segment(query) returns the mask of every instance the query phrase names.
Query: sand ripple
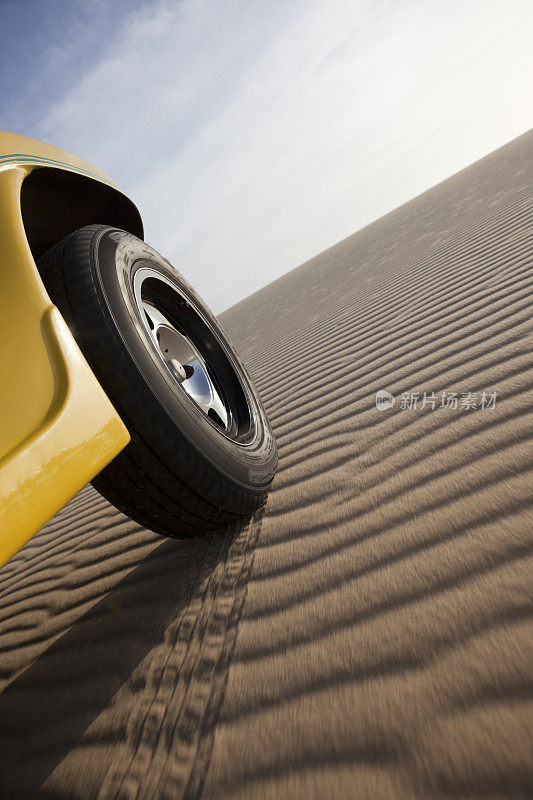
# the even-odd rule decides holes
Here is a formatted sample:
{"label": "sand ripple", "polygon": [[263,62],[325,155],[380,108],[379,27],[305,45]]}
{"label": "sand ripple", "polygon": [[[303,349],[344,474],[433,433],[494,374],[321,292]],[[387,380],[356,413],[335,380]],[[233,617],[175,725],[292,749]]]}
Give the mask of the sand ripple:
{"label": "sand ripple", "polygon": [[[87,486],[0,574],[0,797],[5,798],[272,798],[527,797],[533,794],[531,567],[533,552],[531,409],[533,375],[531,323],[533,220],[531,152],[533,134],[527,134],[312,260],[221,315],[264,399],[278,438],[281,466],[267,505],[252,521],[226,533],[188,542],[165,541],[123,517]],[[498,392],[495,409],[399,409],[401,393],[445,392]],[[377,411],[374,395],[383,388],[398,398],[392,410]]]}

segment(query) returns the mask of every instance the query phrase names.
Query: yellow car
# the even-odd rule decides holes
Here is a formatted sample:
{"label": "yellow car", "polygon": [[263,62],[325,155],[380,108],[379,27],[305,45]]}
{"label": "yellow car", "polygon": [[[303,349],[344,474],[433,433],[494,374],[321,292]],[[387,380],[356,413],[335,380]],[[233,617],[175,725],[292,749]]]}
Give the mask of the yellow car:
{"label": "yellow car", "polygon": [[0,132],[0,381],[0,565],[4,563],[54,514],[89,481],[116,507],[150,529],[169,536],[192,536],[223,526],[258,508],[271,484],[277,463],[276,445],[267,417],[243,365],[213,315],[176,269],[143,240],[143,224],[136,206],[99,170],[81,159],[52,146],[21,136]]}

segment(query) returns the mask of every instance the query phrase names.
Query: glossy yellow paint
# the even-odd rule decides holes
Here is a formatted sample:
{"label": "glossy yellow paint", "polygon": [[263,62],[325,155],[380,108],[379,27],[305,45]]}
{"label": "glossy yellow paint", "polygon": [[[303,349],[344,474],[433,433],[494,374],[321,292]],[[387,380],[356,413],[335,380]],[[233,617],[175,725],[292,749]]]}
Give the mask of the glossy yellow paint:
{"label": "glossy yellow paint", "polygon": [[16,164],[21,165],[58,167],[72,171],[95,178],[116,188],[114,184],[106,174],[83,159],[54,146],[21,135],[0,131],[0,167],[6,164],[11,166]]}
{"label": "glossy yellow paint", "polygon": [[42,283],[26,239],[20,208],[20,189],[25,176],[35,167],[50,159],[64,168],[89,174],[110,184],[105,175],[82,160],[50,146],[20,137],[0,133],[0,558],[0,565],[4,564],[38,529],[111,460],[130,441],[127,430],[87,364],[59,312],[52,304]]}

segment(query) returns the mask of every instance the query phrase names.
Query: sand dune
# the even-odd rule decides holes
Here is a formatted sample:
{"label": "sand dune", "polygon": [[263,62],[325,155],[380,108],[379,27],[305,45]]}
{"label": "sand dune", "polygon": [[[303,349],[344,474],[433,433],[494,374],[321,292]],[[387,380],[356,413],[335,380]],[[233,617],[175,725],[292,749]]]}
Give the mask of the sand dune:
{"label": "sand dune", "polygon": [[[267,504],[253,520],[227,533],[188,542],[166,541],[121,516],[88,486],[0,572],[0,798],[270,798],[529,797],[533,792],[531,561],[533,550],[531,411],[533,372],[531,327],[533,134],[527,134],[308,262],[223,314],[222,321],[244,357],[264,400],[277,435],[281,465]],[[374,403],[377,390],[387,390],[397,398],[394,407],[380,412]],[[440,408],[442,392],[458,394],[458,408]],[[417,408],[401,408],[401,397],[418,392]],[[497,393],[494,408],[480,408],[482,393]],[[476,394],[476,408],[461,408],[461,394]]]}

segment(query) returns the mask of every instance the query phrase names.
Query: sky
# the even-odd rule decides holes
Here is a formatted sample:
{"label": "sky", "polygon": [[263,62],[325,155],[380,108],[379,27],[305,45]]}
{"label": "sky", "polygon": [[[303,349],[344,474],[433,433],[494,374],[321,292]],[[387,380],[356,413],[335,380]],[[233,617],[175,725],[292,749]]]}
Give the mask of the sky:
{"label": "sky", "polygon": [[137,205],[144,219],[146,240],[176,265],[217,313],[532,127],[533,2],[525,0],[231,0],[0,0],[0,129],[37,138],[76,153],[104,170]]}

